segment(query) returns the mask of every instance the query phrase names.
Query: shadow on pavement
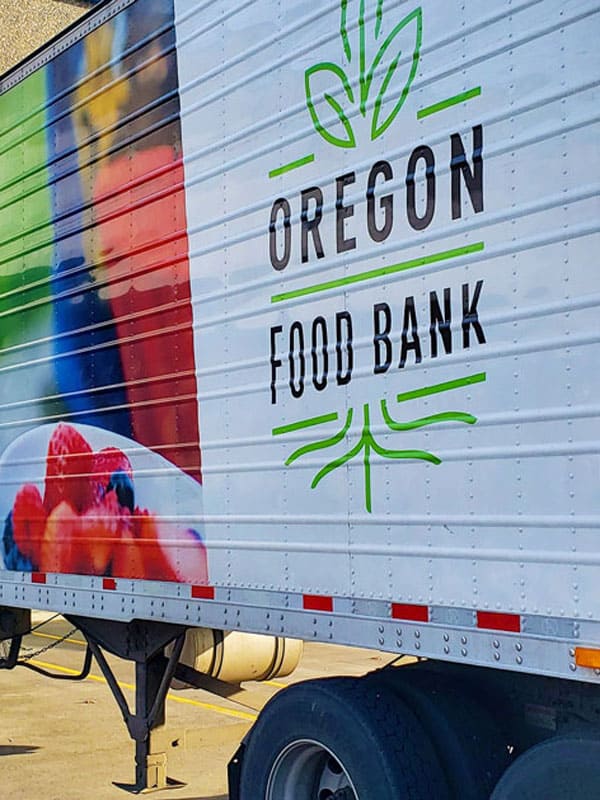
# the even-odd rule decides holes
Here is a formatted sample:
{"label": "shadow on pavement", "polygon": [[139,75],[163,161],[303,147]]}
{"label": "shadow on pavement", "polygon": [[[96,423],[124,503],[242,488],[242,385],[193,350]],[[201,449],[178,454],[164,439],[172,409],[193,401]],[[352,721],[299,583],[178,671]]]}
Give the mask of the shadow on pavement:
{"label": "shadow on pavement", "polygon": [[[21,745],[0,745],[0,757],[5,756],[26,754],[34,752],[41,749],[41,748],[37,746]],[[220,800],[220,798],[214,798],[214,800]]]}

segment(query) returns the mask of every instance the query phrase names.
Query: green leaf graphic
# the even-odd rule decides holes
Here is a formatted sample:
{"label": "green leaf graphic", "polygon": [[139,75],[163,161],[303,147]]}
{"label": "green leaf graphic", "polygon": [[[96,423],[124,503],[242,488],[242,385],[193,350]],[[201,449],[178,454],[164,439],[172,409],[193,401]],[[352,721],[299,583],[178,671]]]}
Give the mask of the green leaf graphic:
{"label": "green leaf graphic", "polygon": [[366,83],[366,36],[365,13],[365,0],[360,0],[359,21],[358,27],[359,33],[359,74],[360,96],[360,111],[363,117],[366,116],[366,105],[368,97],[368,87]]}
{"label": "green leaf graphic", "polygon": [[[366,0],[342,0],[341,7],[341,23],[340,30],[345,56],[351,64],[353,56],[358,55],[359,110],[362,116],[366,117],[368,96],[367,73],[367,66],[369,43],[372,38],[374,44],[377,37],[376,28],[370,29],[371,19],[367,20],[368,12]],[[381,0],[378,0],[378,13],[380,10]],[[351,44],[351,38],[354,42],[354,48]]]}
{"label": "green leaf graphic", "polygon": [[350,42],[348,34],[347,14],[348,0],[341,0],[341,14],[340,33],[342,40],[344,52],[348,61],[351,62],[352,58],[352,54]]}
{"label": "green leaf graphic", "polygon": [[[372,141],[382,135],[392,123],[404,104],[417,71],[422,41],[422,9],[418,7],[397,24],[382,44],[366,77],[368,94],[377,71],[384,71],[383,79],[375,100],[371,129]],[[412,57],[403,65],[404,69],[397,69],[404,51],[398,47],[400,38],[404,41],[408,41],[413,48]],[[380,121],[383,106],[387,96],[394,95],[403,84],[397,101],[390,112]]]}
{"label": "green leaf graphic", "polygon": [[[334,86],[337,82],[338,87],[343,90],[344,101],[354,104],[354,96],[346,74],[342,68],[332,62],[324,62],[314,65],[305,71],[305,88],[307,104],[315,128],[326,141],[338,147],[351,148],[356,146],[355,136],[347,114],[339,101],[328,92],[321,90],[313,91],[313,84],[325,75],[331,80],[335,75]],[[345,137],[336,133],[340,123],[345,133]],[[335,111],[335,116],[331,116],[331,110]],[[323,117],[323,110],[327,115]],[[342,93],[338,89],[338,95]]]}
{"label": "green leaf graphic", "polygon": [[378,0],[377,4],[376,17],[375,34],[375,38],[378,39],[380,34],[381,30],[383,15],[383,0]]}
{"label": "green leaf graphic", "polygon": [[[389,25],[384,17],[384,0],[340,0],[340,34],[343,55],[356,71],[353,81],[358,87],[358,97],[356,103],[351,85],[351,77],[335,62],[320,62],[305,71],[305,88],[307,104],[315,129],[328,142],[338,147],[351,148],[356,146],[356,138],[350,119],[353,113],[366,118],[370,105],[372,109],[371,128],[371,140],[377,139],[392,123],[403,106],[417,72],[422,42],[422,8],[417,7],[394,26],[378,47],[379,43]],[[392,109],[386,112],[386,105],[393,101]],[[315,82],[326,79],[320,88]]]}

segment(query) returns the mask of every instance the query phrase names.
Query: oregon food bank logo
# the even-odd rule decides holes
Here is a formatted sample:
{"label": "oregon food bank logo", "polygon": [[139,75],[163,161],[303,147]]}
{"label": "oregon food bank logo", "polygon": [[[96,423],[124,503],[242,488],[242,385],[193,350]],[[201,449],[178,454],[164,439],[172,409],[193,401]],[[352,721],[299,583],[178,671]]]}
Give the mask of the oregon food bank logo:
{"label": "oregon food bank logo", "polygon": [[[485,279],[462,268],[475,269],[486,244],[468,233],[479,230],[471,222],[464,241],[456,241],[458,230],[447,225],[484,211],[484,125],[481,121],[464,122],[464,110],[458,119],[451,111],[482,96],[482,86],[474,85],[450,96],[437,96],[438,82],[427,79],[420,99],[429,101],[409,114],[407,101],[421,58],[423,13],[420,5],[402,17],[384,10],[384,0],[340,0],[339,37],[332,33],[332,58],[307,67],[304,73],[305,102],[313,124],[302,132],[314,143],[312,127],[330,146],[371,150],[373,162],[353,166],[349,152],[340,165],[332,150],[301,184],[286,181],[285,175],[318,162],[315,151],[298,157],[297,147],[305,143],[304,136],[285,142],[284,152],[296,158],[269,170],[268,177],[278,182],[268,219],[268,253],[271,267],[284,278],[270,297],[271,304],[284,304],[285,312],[273,320],[268,333],[271,407],[283,404],[273,418],[272,437],[282,437],[294,448],[284,461],[287,468],[301,460],[306,469],[315,469],[309,486],[314,490],[333,473],[344,474],[351,462],[363,471],[364,511],[373,512],[373,495],[386,493],[383,470],[374,468],[375,463],[394,462],[433,467],[441,466],[444,456],[418,444],[421,430],[425,446],[441,425],[465,430],[477,423],[477,416],[455,405],[443,407],[441,396],[454,397],[467,408],[476,385],[486,383],[486,372],[456,375],[450,361],[450,380],[419,386],[419,365],[487,344],[484,322]],[[280,416],[294,413],[289,401],[312,395],[311,409],[318,393],[332,403],[322,413],[299,420],[303,406],[285,423]],[[405,134],[401,152],[382,138],[405,106]],[[450,134],[428,143],[422,123],[446,114],[443,128]],[[417,296],[401,284],[404,274],[422,270],[425,286]],[[365,382],[336,396],[331,390],[348,388],[355,376],[389,377],[364,393]],[[438,233],[410,252],[410,232],[423,232],[437,222]],[[370,313],[361,294],[354,305],[350,293],[370,284],[373,289]],[[398,473],[398,492],[412,484]],[[429,408],[429,397],[440,398],[439,408]],[[314,266],[323,259],[322,276]],[[446,268],[453,270],[452,280],[445,277]],[[399,378],[408,366],[407,380]]]}
{"label": "oregon food bank logo", "polygon": [[387,19],[384,15],[384,0],[377,0],[376,7],[369,9],[367,0],[341,0],[341,19],[340,23],[341,57],[347,64],[346,69],[332,61],[319,62],[305,70],[305,89],[307,106],[316,131],[330,144],[344,148],[357,147],[357,120],[370,118],[370,140],[376,140],[390,127],[404,104],[417,71],[422,41],[422,9],[417,7],[396,24],[385,34]]}

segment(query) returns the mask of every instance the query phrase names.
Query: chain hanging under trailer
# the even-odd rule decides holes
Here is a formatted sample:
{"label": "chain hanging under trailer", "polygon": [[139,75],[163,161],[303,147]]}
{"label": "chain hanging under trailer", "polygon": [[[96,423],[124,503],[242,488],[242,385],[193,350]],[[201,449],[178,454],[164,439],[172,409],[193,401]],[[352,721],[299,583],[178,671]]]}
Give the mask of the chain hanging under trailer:
{"label": "chain hanging under trailer", "polygon": [[[23,636],[31,634],[61,615],[56,614],[33,627],[28,625],[26,630],[19,626],[18,615],[7,624],[11,634],[8,638],[0,640],[0,669],[11,670],[18,666],[24,667],[44,676],[57,680],[70,681],[78,681],[86,679],[91,669],[92,655],[90,648],[86,647],[83,666],[79,673],[72,675],[57,674],[30,662],[34,659],[58,646],[67,640],[76,632],[77,628],[73,628],[60,637],[41,648],[25,653],[21,653]],[[18,612],[14,610],[9,611],[4,610],[6,623],[6,613],[10,616]],[[21,612],[29,617],[29,611]]]}

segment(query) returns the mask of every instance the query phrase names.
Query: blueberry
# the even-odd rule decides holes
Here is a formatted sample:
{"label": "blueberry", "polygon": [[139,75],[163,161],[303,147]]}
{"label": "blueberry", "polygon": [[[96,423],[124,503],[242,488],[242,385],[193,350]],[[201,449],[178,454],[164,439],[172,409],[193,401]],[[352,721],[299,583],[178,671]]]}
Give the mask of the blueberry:
{"label": "blueberry", "polygon": [[107,492],[114,490],[120,505],[127,508],[133,513],[135,506],[135,499],[133,482],[125,472],[119,471],[114,471],[111,476],[107,488]]}
{"label": "blueberry", "polygon": [[187,528],[187,532],[191,534],[199,543],[204,544],[204,537],[199,532],[192,528]]}
{"label": "blueberry", "polygon": [[12,510],[7,516],[5,523],[0,549],[4,562],[6,568],[11,570],[26,571],[33,572],[33,565],[31,561],[21,554],[14,540],[12,522]]}

